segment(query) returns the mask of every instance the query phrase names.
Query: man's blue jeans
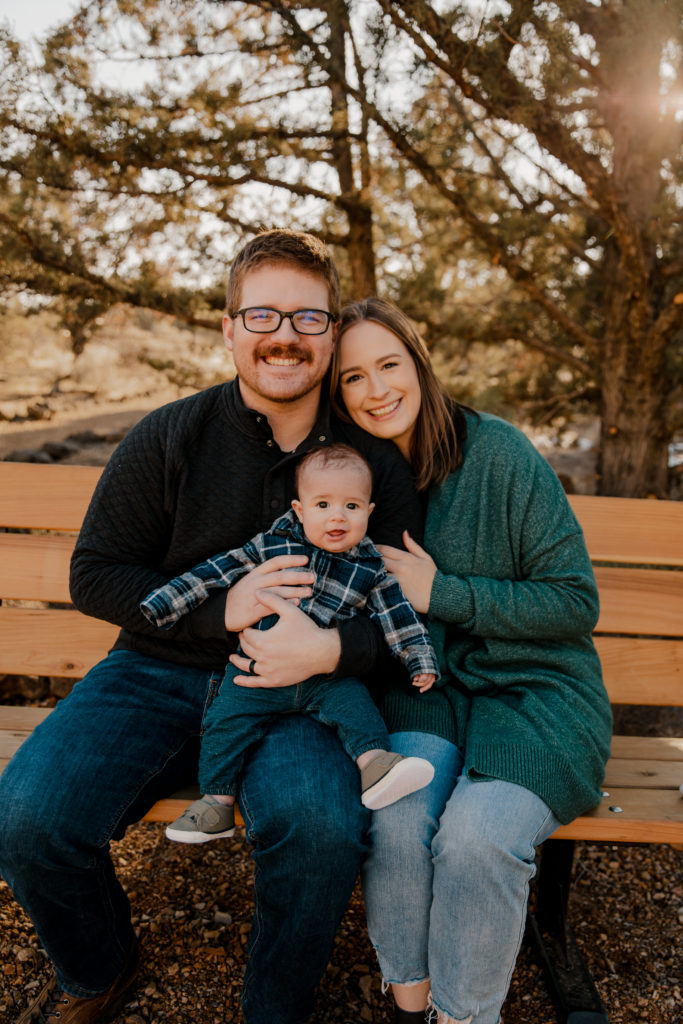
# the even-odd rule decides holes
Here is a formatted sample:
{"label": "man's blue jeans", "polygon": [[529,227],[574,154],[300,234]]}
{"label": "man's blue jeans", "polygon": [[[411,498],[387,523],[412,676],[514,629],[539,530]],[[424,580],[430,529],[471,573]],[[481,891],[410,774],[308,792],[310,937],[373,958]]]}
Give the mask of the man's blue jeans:
{"label": "man's blue jeans", "polygon": [[[221,676],[118,650],[92,669],[21,747],[0,778],[0,871],[35,925],[39,938],[54,963],[60,986],[76,996],[89,997],[107,989],[117,977],[135,942],[128,900],[116,878],[109,855],[109,840],[122,837],[128,825],[140,819],[157,799],[196,779],[200,732],[205,708],[214,696]],[[243,994],[243,1010],[247,1024],[300,1024],[312,1011],[315,988],[327,964],[338,924],[345,910],[365,849],[363,837],[369,816],[360,804],[358,772],[332,731],[305,717],[289,716],[275,723],[247,765],[239,797],[255,862],[255,908]]]}

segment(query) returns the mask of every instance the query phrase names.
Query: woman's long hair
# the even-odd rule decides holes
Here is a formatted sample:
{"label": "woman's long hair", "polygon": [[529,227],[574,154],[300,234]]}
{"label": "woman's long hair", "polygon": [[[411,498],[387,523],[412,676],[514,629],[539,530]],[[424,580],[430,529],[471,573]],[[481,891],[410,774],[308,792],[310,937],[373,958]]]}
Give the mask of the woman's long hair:
{"label": "woman's long hair", "polygon": [[340,365],[340,347],[344,333],[354,325],[366,321],[376,323],[393,333],[407,348],[414,362],[421,392],[421,403],[410,445],[410,461],[418,491],[426,490],[430,485],[443,482],[462,462],[462,446],[467,434],[465,417],[462,408],[444,392],[434,372],[426,346],[407,316],[394,304],[378,297],[370,297],[362,301],[348,304],[343,308],[331,365],[331,401],[336,412],[346,420],[350,419],[341,394]]}

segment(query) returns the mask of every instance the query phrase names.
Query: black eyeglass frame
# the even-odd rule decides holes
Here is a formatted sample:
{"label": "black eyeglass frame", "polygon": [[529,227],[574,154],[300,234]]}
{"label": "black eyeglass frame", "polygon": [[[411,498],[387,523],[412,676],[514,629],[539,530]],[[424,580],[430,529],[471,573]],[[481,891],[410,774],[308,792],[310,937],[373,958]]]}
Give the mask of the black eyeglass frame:
{"label": "black eyeglass frame", "polygon": [[[316,336],[324,334],[329,328],[330,324],[339,321],[339,316],[326,310],[311,308],[303,308],[292,311],[282,311],[272,307],[258,306],[260,307],[248,307],[235,311],[232,315],[233,319],[238,316],[242,316],[244,328],[249,332],[262,334],[275,333],[281,326],[283,319],[289,318],[295,332],[303,336]],[[249,327],[246,322],[245,314],[253,310],[263,310],[278,314],[279,318],[277,325],[269,329],[254,329]],[[302,331],[297,328],[294,322],[294,317],[298,314],[309,312],[319,314],[327,317],[324,329],[313,331]]]}

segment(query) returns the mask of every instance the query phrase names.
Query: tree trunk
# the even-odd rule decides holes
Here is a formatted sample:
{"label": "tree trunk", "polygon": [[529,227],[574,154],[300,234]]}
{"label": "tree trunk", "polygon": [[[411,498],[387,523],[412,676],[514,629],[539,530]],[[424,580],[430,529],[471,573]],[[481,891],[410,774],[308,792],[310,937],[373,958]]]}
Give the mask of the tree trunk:
{"label": "tree trunk", "polygon": [[[339,180],[340,194],[338,204],[346,213],[348,220],[348,231],[346,243],[351,280],[351,294],[348,298],[358,300],[377,293],[375,259],[372,232],[372,211],[363,181],[355,182],[353,149],[350,132],[348,106],[349,100],[343,82],[346,78],[346,35],[348,28],[348,14],[344,0],[330,5],[329,15],[329,45],[332,63],[336,67],[339,77],[332,75],[329,86],[331,95],[333,131],[332,156]],[[363,137],[358,144],[362,149],[367,143]],[[362,171],[359,167],[358,173],[362,178]]]}
{"label": "tree trunk", "polygon": [[667,425],[667,402],[672,390],[667,371],[667,348],[673,343],[674,322],[656,327],[663,303],[654,283],[657,275],[658,205],[663,193],[662,166],[671,149],[671,125],[659,116],[658,100],[666,3],[639,2],[625,7],[616,32],[610,5],[595,8],[594,24],[601,52],[602,88],[597,102],[613,140],[612,170],[608,182],[606,215],[612,230],[606,241],[603,272],[604,349],[602,353],[602,444],[599,493],[633,497],[668,497],[668,446],[672,439],[672,428]]}
{"label": "tree trunk", "polygon": [[648,388],[641,389],[642,378],[622,387],[612,378],[603,390],[601,441],[597,488],[599,494],[624,497],[648,497],[665,498],[669,497],[668,480],[668,444],[671,436],[667,431],[663,409],[663,399]]}
{"label": "tree trunk", "polygon": [[672,431],[667,422],[666,397],[669,391],[666,360],[669,339],[655,330],[653,308],[654,303],[646,280],[632,278],[624,264],[623,255],[615,244],[608,252],[605,263],[606,292],[605,305],[607,324],[603,351],[601,448],[598,469],[598,494],[627,497],[668,497],[668,446],[672,439]]}
{"label": "tree trunk", "polygon": [[372,211],[362,203],[357,203],[347,208],[349,223],[348,245],[347,250],[351,275],[351,285],[352,293],[348,298],[355,301],[377,294],[374,251],[372,236]]}

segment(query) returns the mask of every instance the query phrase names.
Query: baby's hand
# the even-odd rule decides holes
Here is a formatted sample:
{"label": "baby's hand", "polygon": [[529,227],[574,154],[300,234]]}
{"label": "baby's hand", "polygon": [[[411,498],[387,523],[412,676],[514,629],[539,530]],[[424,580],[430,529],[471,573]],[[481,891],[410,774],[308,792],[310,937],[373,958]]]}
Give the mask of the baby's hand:
{"label": "baby's hand", "polygon": [[432,673],[422,673],[412,677],[412,685],[418,688],[421,693],[429,690],[435,681],[436,676]]}

